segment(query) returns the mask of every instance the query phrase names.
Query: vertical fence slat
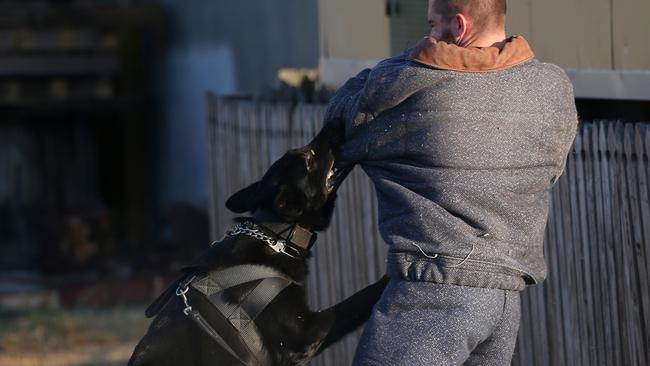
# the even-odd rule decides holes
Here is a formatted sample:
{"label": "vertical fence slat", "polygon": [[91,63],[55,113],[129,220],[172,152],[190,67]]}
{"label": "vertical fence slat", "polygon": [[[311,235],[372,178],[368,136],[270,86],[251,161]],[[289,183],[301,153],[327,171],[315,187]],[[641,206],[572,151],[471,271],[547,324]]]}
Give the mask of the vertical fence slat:
{"label": "vertical fence slat", "polygon": [[614,182],[610,166],[614,168],[616,164],[615,156],[615,152],[609,148],[608,143],[613,136],[610,132],[614,127],[604,122],[600,123],[599,139],[600,147],[606,158],[601,160],[602,181],[603,185],[604,217],[605,239],[607,263],[607,273],[611,274],[604,279],[608,284],[608,294],[611,300],[610,305],[610,314],[611,318],[610,329],[610,334],[613,341],[613,346],[611,349],[613,353],[613,364],[622,364],[622,360],[621,343],[619,325],[618,297],[617,291],[620,275],[615,264],[615,254],[617,242],[614,237],[616,224],[614,224],[614,205],[616,194],[616,185],[610,183]]}
{"label": "vertical fence slat", "polygon": [[636,171],[638,180],[639,200],[639,212],[638,223],[634,224],[641,230],[636,252],[638,265],[644,267],[644,274],[639,276],[643,303],[641,312],[645,337],[643,345],[645,362],[646,364],[650,363],[650,278],[650,246],[644,245],[650,241],[650,187],[648,183],[650,179],[650,169],[648,169],[650,154],[650,135],[650,128],[643,128],[637,125],[635,128],[635,150],[637,158]]}
{"label": "vertical fence slat", "polygon": [[[543,284],[545,288],[547,301],[548,327],[552,335],[549,346],[551,351],[552,360],[552,364],[557,365],[564,363],[564,354],[565,356],[562,328],[562,310],[560,294],[560,278],[558,252],[558,247],[551,244],[559,241],[559,228],[557,224],[557,215],[551,214],[548,221],[547,231],[548,233],[545,250],[549,271],[547,283]],[[557,201],[557,191],[560,187],[556,186],[551,195],[550,210],[555,213],[555,207],[559,205]],[[522,350],[524,353],[528,350]]]}
{"label": "vertical fence slat", "polygon": [[641,221],[639,184],[640,180],[637,174],[637,166],[640,156],[637,155],[633,145],[635,141],[635,129],[633,125],[627,124],[624,131],[623,148],[626,160],[626,183],[628,190],[627,203],[627,224],[630,228],[629,249],[629,259],[628,266],[633,269],[630,273],[633,297],[633,302],[630,310],[633,316],[632,323],[638,326],[630,326],[634,340],[635,362],[644,365],[648,364],[646,358],[646,345],[643,339],[643,332],[644,318],[642,314],[647,310],[650,299],[647,289],[647,280],[648,274],[645,265]]}
{"label": "vertical fence slat", "polygon": [[[598,183],[597,176],[593,162],[598,161],[598,149],[594,147],[594,138],[596,135],[593,124],[587,124],[582,128],[583,140],[583,152],[582,159],[584,160],[585,192],[586,196],[584,210],[581,214],[586,232],[582,244],[584,252],[589,254],[586,259],[590,262],[590,272],[589,274],[593,292],[591,298],[599,299],[603,299],[603,293],[599,278],[600,274],[603,270],[600,258],[600,248],[598,247],[599,237],[598,219],[596,214],[597,210],[599,197],[597,196],[599,191],[595,187]],[[594,338],[593,346],[594,348],[590,350],[597,365],[602,365],[606,364],[606,356],[605,335],[599,330],[604,328],[603,301],[593,301],[593,308],[590,320],[593,324],[590,324],[591,334]]]}
{"label": "vertical fence slat", "polygon": [[567,175],[565,179],[570,187],[569,194],[571,205],[570,217],[574,259],[572,265],[576,280],[573,292],[575,297],[574,316],[576,327],[574,332],[581,341],[577,344],[578,349],[575,351],[581,356],[576,361],[582,364],[593,364],[589,350],[592,338],[589,333],[591,306],[592,302],[588,301],[592,296],[591,285],[587,274],[589,263],[585,258],[585,254],[582,243],[587,241],[583,228],[584,184],[584,175],[582,163],[583,149],[582,133],[578,133],[574,141],[572,153],[567,165]]}
{"label": "vertical fence slat", "polygon": [[[619,299],[631,299],[629,277],[629,271],[626,260],[627,250],[628,228],[625,224],[625,207],[621,201],[625,194],[626,188],[624,180],[623,161],[621,145],[622,131],[621,124],[619,122],[609,127],[608,136],[608,148],[613,154],[615,163],[610,171],[611,175],[613,204],[612,208],[614,224],[614,243],[613,243],[615,266],[618,275],[616,287],[617,291],[617,295]],[[631,365],[634,352],[634,344],[629,332],[629,310],[628,301],[621,301],[618,306],[619,326],[620,336],[622,347],[621,354],[624,365]]]}

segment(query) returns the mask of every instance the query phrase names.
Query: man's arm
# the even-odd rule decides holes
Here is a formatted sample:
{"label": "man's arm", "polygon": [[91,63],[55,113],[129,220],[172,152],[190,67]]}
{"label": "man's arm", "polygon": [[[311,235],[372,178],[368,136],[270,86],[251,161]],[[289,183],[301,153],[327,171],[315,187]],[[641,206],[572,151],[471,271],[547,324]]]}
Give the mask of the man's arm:
{"label": "man's arm", "polygon": [[[358,107],[360,99],[369,76],[371,69],[365,69],[350,79],[338,89],[332,98],[329,102],[325,111],[324,126],[332,123],[338,125],[335,127],[343,129],[346,141],[352,129],[352,121]],[[357,159],[351,159],[341,159],[355,164]],[[342,150],[346,150],[344,147]]]}
{"label": "man's arm", "polygon": [[354,77],[350,78],[336,93],[329,102],[325,114],[324,123],[326,124],[335,121],[339,121],[344,124],[344,128],[347,134],[349,132],[350,124],[354,117],[355,111],[357,107],[359,99],[363,92],[363,89],[370,73],[372,69],[365,69]]}
{"label": "man's arm", "polygon": [[[400,54],[382,61],[371,69],[366,69],[347,81],[337,92],[329,103],[325,115],[325,123],[340,123],[345,133],[346,142],[341,149],[338,159],[350,163],[361,163],[368,157],[368,144],[362,140],[377,117],[399,104],[403,101],[403,96],[390,91],[397,81],[410,75],[404,75],[402,66],[407,63],[409,50]],[[410,85],[416,90],[421,87],[414,79]]]}

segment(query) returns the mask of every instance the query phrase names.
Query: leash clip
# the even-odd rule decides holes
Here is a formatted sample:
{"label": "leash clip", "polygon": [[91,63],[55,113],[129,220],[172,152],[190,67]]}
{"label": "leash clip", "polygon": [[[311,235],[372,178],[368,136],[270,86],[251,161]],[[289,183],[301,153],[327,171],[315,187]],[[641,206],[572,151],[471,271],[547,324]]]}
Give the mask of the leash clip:
{"label": "leash clip", "polygon": [[186,307],[183,309],[183,313],[187,316],[189,315],[190,311],[192,311],[192,307],[188,304],[188,300],[186,296],[186,294],[189,290],[188,286],[183,289],[179,286],[176,290],[176,295],[180,297],[182,297],[182,299]]}
{"label": "leash clip", "polygon": [[287,246],[285,240],[277,240],[275,241],[270,241],[269,244],[270,248],[276,252],[277,253],[281,253],[286,255],[292,258],[296,258],[297,257],[291,254],[286,251]]}
{"label": "leash clip", "polygon": [[275,241],[270,241],[269,244],[270,248],[274,250],[277,253],[285,253],[286,243],[284,240],[277,240]]}
{"label": "leash clip", "polygon": [[181,282],[177,288],[175,293],[177,297],[178,296],[181,297],[185,305],[185,309],[184,307],[183,312],[186,316],[189,316],[189,314],[192,310],[192,307],[189,305],[188,300],[186,294],[189,290],[189,285],[196,277],[197,276],[193,276],[188,279]]}

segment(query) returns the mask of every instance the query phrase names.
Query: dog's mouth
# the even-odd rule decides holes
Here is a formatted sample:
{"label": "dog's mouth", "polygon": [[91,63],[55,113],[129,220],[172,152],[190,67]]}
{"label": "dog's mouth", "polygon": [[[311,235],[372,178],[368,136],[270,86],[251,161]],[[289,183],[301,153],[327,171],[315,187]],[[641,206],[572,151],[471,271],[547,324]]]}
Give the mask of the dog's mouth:
{"label": "dog's mouth", "polygon": [[327,174],[325,183],[326,193],[329,194],[334,190],[336,181],[333,179],[336,174],[336,171],[333,166],[335,162],[332,162],[328,170],[328,174]]}
{"label": "dog's mouth", "polygon": [[337,190],[341,184],[353,168],[353,164],[345,164],[332,161],[326,177],[326,183],[325,185],[327,194],[330,195]]}
{"label": "dog's mouth", "polygon": [[354,164],[342,163],[337,160],[339,149],[343,141],[342,130],[331,127],[323,129],[315,139],[303,148],[305,161],[308,173],[317,176],[322,185],[321,191],[326,200],[331,198],[352,169]]}

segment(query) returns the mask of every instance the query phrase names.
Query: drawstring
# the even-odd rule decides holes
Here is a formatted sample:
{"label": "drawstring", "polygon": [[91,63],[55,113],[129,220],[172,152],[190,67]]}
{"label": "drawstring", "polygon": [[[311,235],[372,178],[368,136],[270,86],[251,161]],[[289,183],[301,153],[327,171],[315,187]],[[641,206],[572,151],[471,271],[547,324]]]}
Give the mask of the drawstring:
{"label": "drawstring", "polygon": [[473,243],[472,242],[472,247],[470,251],[464,259],[460,262],[456,264],[452,265],[448,265],[447,267],[458,267],[465,263],[469,258],[473,252],[475,248],[475,244]]}
{"label": "drawstring", "polygon": [[[456,264],[447,265],[446,267],[458,267],[465,263],[470,257],[473,253],[475,249],[475,245],[476,244],[472,243],[472,247],[470,251],[463,260]],[[429,255],[426,253],[424,251],[418,244],[410,242],[409,244],[410,244],[418,248],[419,251],[426,257],[431,259],[435,259],[439,258],[439,254]]]}
{"label": "drawstring", "polygon": [[434,254],[434,256],[431,256],[425,253],[422,248],[418,245],[414,243],[410,242],[408,243],[415,246],[416,246],[422,254],[426,257],[431,259],[435,259],[438,258],[439,255],[438,254]]}

